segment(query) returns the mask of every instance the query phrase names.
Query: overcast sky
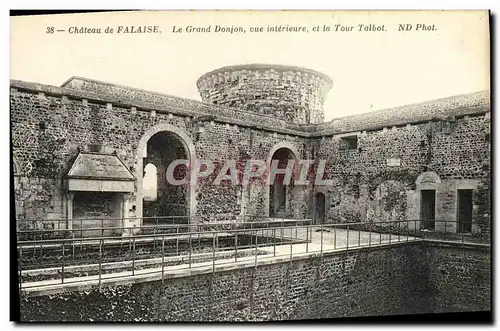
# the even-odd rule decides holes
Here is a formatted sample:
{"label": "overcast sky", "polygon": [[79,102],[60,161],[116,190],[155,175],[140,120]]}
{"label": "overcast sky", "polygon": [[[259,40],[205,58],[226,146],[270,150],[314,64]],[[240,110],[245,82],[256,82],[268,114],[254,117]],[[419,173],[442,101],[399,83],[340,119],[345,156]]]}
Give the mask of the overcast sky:
{"label": "overcast sky", "polygon": [[[327,120],[337,117],[482,90],[489,88],[489,48],[488,17],[486,12],[414,12],[258,12],[157,12],[81,14],[11,18],[11,78],[59,86],[71,76],[79,76],[200,100],[195,81],[204,73],[222,66],[251,63],[281,64],[306,67],[327,74],[334,82],[325,104],[325,116]],[[121,26],[158,25],[162,34],[68,34],[69,27],[101,28],[102,33],[107,26]],[[248,31],[244,34],[204,33],[172,33],[173,27],[199,26],[204,27],[218,25],[225,26],[241,26]],[[248,33],[250,26],[291,25],[308,27],[310,33]],[[313,32],[311,27],[337,24],[355,27],[353,32]],[[424,24],[435,27],[435,31],[397,31],[399,24]],[[358,24],[384,24],[386,32],[357,32]],[[47,26],[66,31],[46,34]]]}

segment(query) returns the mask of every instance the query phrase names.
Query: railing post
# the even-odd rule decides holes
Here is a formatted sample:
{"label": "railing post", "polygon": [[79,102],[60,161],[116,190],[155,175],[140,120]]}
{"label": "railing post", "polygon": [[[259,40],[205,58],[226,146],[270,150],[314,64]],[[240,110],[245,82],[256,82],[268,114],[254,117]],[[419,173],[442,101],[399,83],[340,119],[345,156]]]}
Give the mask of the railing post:
{"label": "railing post", "polygon": [[162,284],[164,281],[164,263],[165,253],[164,249],[165,239],[165,234],[163,234],[162,237]]}
{"label": "railing post", "polygon": [[201,246],[201,225],[199,225],[198,228],[198,248],[202,247]]}
{"label": "railing post", "polygon": [[213,269],[212,271],[214,274],[215,270],[215,263],[216,255],[215,257],[216,253],[215,255],[216,249],[216,232],[214,232],[213,235],[213,252],[212,256],[213,260]]}
{"label": "railing post", "polygon": [[347,236],[346,246],[346,250],[348,250],[349,244],[349,225],[347,225],[347,233],[346,238]]}
{"label": "railing post", "polygon": [[[484,239],[485,239],[483,235],[483,231],[481,228],[479,232],[480,243],[482,244]],[[472,220],[471,223],[471,236],[473,235],[472,228]]]}
{"label": "railing post", "polygon": [[360,245],[360,229],[358,229],[358,248]]}
{"label": "railing post", "polygon": [[408,220],[404,221],[406,222],[406,233],[407,243],[409,240],[409,232],[410,234],[409,227],[409,222]]}
{"label": "railing post", "polygon": [[323,224],[321,224],[320,227],[321,236],[320,237],[321,241],[320,246],[320,253],[322,257],[323,251]]}
{"label": "railing post", "polygon": [[399,220],[398,221],[398,243],[400,240],[400,235],[401,229],[400,224],[401,224]]}
{"label": "railing post", "polygon": [[336,227],[335,225],[333,226],[334,232],[334,249],[336,249],[336,244],[337,238],[336,231]]}
{"label": "railing post", "polygon": [[132,269],[132,275],[135,275],[135,253],[136,249],[135,242],[135,233],[133,236],[133,244],[132,242],[133,247],[132,248],[133,252]]}
{"label": "railing post", "polygon": [[445,231],[444,238],[446,241],[447,235],[447,222],[448,221],[444,220],[445,226]]}
{"label": "railing post", "polygon": [[310,226],[306,225],[306,253],[308,253],[308,249],[309,235],[309,227]]}
{"label": "railing post", "polygon": [[414,222],[414,238],[416,241],[417,237],[417,231],[416,227],[417,221],[416,219]]}
{"label": "railing post", "polygon": [[[188,265],[190,269],[191,267],[191,259],[192,249],[191,236],[191,232],[189,232],[189,256],[188,260],[189,258]],[[199,235],[199,232],[198,233]]]}
{"label": "railing post", "polygon": [[176,255],[179,255],[179,225],[177,225],[176,230]]}
{"label": "railing post", "polygon": [[273,256],[276,256],[276,228],[273,228]]}
{"label": "railing post", "polygon": [[42,263],[43,266],[43,233],[41,233],[40,246],[40,259]]}
{"label": "railing post", "polygon": [[98,285],[100,289],[101,286],[102,268],[102,243],[103,239],[101,238],[100,237],[99,244],[99,280]]}
{"label": "railing post", "polygon": [[257,233],[258,235],[257,231],[259,230],[256,230],[255,233],[255,253],[254,253],[255,255],[254,260],[255,258],[254,267],[257,268],[257,264],[258,248],[258,238]]}
{"label": "railing post", "polygon": [[389,244],[391,244],[392,227],[392,225],[393,224],[389,223]]}
{"label": "railing post", "polygon": [[62,239],[62,261],[61,274],[61,278],[63,284],[64,282],[64,276],[65,258],[65,239]]}
{"label": "railing post", "polygon": [[21,294],[22,288],[22,245],[20,245],[20,251],[18,253],[18,257],[19,275],[19,294]]}
{"label": "railing post", "polygon": [[235,262],[237,262],[237,258],[238,252],[237,248],[238,242],[238,232],[235,232]]}
{"label": "railing post", "polygon": [[371,247],[371,242],[372,230],[371,232],[372,228],[372,224],[373,223],[369,222],[369,240],[368,247]]}
{"label": "railing post", "polygon": [[282,218],[281,227],[281,242],[283,242],[284,232],[284,218]]}
{"label": "railing post", "polygon": [[292,262],[292,258],[293,254],[292,255],[293,247],[293,228],[290,228],[290,262]]}
{"label": "railing post", "polygon": [[156,245],[156,233],[157,229],[155,226],[153,229],[153,251],[155,251]]}

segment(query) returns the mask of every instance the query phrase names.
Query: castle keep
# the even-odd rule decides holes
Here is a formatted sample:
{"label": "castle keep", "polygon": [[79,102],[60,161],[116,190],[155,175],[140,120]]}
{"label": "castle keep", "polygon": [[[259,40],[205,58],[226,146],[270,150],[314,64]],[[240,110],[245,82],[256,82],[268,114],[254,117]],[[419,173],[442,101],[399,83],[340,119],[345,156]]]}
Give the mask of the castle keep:
{"label": "castle keep", "polygon": [[[124,226],[140,228],[151,220],[147,217],[190,216],[173,222],[208,222],[217,215],[255,215],[298,219],[313,218],[316,223],[340,223],[419,220],[415,227],[439,230],[433,220],[449,221],[446,231],[462,233],[487,232],[489,228],[490,160],[490,91],[457,96],[363,114],[338,118],[325,123],[323,104],[333,81],[317,71],[294,67],[273,65],[243,65],[221,68],[204,75],[196,82],[203,102],[77,77],[71,78],[60,87],[12,80],[10,84],[12,147],[16,219],[54,219],[53,227],[72,227],[75,219],[108,219],[110,228],[120,219]],[[165,173],[169,164],[175,159],[205,159],[222,164],[228,160],[279,160],[281,165],[291,159],[326,160],[325,179],[332,180],[332,185],[280,185],[256,181],[247,187],[239,185],[212,185],[208,179],[193,186],[166,185]],[[157,184],[152,195],[144,190],[145,177],[151,177]],[[190,170],[181,167],[176,176],[186,176]]]}

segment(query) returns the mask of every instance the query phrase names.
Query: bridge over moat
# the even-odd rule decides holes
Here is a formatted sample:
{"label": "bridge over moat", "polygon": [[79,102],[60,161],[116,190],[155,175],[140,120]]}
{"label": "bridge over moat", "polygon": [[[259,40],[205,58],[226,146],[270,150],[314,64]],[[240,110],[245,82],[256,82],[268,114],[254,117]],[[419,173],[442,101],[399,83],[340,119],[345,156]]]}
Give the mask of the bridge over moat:
{"label": "bridge over moat", "polygon": [[[280,313],[281,309],[277,301],[288,302],[298,316],[288,318],[337,317],[376,313],[423,313],[445,311],[489,310],[489,245],[480,237],[417,230],[409,223],[372,223],[368,229],[363,223],[319,225],[310,224],[310,220],[281,220],[277,221],[236,223],[223,222],[193,226],[153,227],[153,234],[127,237],[113,236],[80,237],[68,239],[54,239],[54,233],[30,232],[37,240],[25,240],[18,243],[21,303],[24,320],[54,320],[52,309],[57,309],[61,318],[73,321],[118,319],[125,321],[131,320],[164,321],[221,320],[238,315],[242,320],[267,319],[258,313]],[[131,308],[127,313],[121,311],[125,297]],[[346,295],[357,303],[355,308],[345,301]],[[318,308],[316,312],[303,308],[306,303]],[[450,286],[456,286],[455,297],[449,297]],[[332,307],[330,311],[319,309],[318,303]],[[346,309],[341,311],[334,307],[347,304]],[[100,307],[98,315],[92,306],[96,304]],[[168,304],[168,309],[161,308],[163,302]],[[227,309],[219,311],[221,303]]]}
{"label": "bridge over moat", "polygon": [[196,273],[227,271],[254,263],[255,267],[261,264],[277,263],[337,252],[348,252],[353,249],[372,248],[423,241],[440,241],[464,245],[489,245],[488,238],[480,235],[472,236],[446,232],[431,232],[417,228],[421,221],[313,225],[310,220],[268,219],[267,221],[239,222],[222,221],[201,225],[160,225],[143,228],[143,232],[127,237],[113,236],[109,227],[66,230],[18,230],[19,270],[22,290],[29,295],[40,295],[62,291],[131,283],[186,276]]}

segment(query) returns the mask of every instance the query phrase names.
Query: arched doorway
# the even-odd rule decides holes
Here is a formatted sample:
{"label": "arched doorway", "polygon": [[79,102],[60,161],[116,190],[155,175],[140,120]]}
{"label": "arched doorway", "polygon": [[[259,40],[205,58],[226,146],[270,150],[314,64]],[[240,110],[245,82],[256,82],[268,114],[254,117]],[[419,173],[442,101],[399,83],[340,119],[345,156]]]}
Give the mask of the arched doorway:
{"label": "arched doorway", "polygon": [[[187,223],[188,219],[184,216],[189,216],[189,183],[179,185],[168,180],[167,173],[169,167],[175,160],[186,160],[185,162],[176,166],[173,172],[173,176],[177,181],[188,177],[188,164],[190,157],[183,141],[177,134],[166,131],[160,131],[151,136],[147,142],[142,164],[144,165],[143,171],[142,190],[143,208],[142,212],[145,224],[152,223]],[[181,216],[178,218],[171,218],[175,216]]]}
{"label": "arched doorway", "polygon": [[[286,174],[276,174],[275,180],[270,182],[269,193],[269,217],[286,217],[291,215],[289,204],[291,200],[291,195],[294,185],[294,173],[292,167],[292,176],[288,182]],[[269,167],[273,162],[277,162],[277,169],[286,169],[289,161],[295,161],[296,157],[292,151],[285,147],[283,147],[276,150],[273,154],[269,163]]]}
{"label": "arched doorway", "polygon": [[317,192],[315,195],[314,216],[314,223],[317,224],[321,224],[325,222],[326,218],[325,211],[326,199],[325,195],[321,192]]}

